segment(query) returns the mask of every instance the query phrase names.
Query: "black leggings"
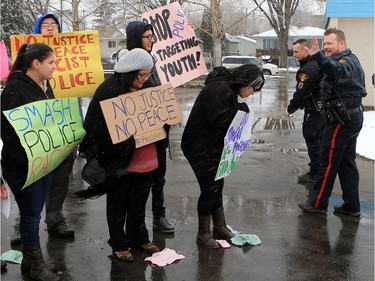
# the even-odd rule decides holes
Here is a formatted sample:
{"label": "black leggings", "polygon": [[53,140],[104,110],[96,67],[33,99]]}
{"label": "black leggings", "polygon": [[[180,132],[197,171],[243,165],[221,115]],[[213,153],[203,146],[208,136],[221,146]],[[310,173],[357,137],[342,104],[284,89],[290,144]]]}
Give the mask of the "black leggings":
{"label": "black leggings", "polygon": [[201,193],[199,198],[197,207],[199,216],[205,216],[210,215],[218,209],[223,206],[223,198],[222,193],[224,185],[224,178],[214,181],[216,174],[218,166],[213,164],[212,158],[206,160],[202,159],[199,161],[194,161],[195,163],[191,165],[196,176],[199,184]]}

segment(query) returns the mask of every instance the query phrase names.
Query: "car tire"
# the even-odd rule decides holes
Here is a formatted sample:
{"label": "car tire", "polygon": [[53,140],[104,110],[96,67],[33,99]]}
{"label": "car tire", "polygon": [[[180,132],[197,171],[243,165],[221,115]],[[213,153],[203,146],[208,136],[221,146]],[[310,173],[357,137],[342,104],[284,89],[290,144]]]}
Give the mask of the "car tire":
{"label": "car tire", "polygon": [[263,74],[266,75],[272,75],[271,71],[267,69],[263,69]]}

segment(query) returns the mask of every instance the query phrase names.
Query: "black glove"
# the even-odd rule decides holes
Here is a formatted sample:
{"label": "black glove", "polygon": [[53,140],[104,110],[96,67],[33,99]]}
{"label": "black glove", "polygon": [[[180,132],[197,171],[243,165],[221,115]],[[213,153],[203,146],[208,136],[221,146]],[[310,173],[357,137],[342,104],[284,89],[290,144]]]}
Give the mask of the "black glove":
{"label": "black glove", "polygon": [[244,111],[248,113],[250,112],[250,110],[248,106],[245,102],[241,103],[239,105],[239,110]]}

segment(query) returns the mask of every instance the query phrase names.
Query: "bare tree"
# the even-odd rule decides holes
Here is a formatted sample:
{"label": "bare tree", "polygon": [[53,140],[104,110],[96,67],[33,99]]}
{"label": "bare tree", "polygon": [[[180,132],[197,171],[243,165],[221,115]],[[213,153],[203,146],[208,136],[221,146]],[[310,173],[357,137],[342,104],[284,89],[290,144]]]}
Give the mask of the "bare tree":
{"label": "bare tree", "polygon": [[15,34],[21,34],[32,33],[37,19],[39,15],[45,13],[48,9],[49,1],[31,0],[20,0],[16,1],[12,0],[1,0],[1,24],[3,28],[4,32],[3,36],[5,41],[9,40],[10,35]]}
{"label": "bare tree", "polygon": [[280,67],[287,67],[287,60],[288,44],[289,30],[291,19],[295,12],[298,6],[300,0],[266,0],[267,5],[268,9],[263,8],[259,0],[253,0],[253,1],[266,17],[275,31],[277,35],[279,40],[280,52]]}

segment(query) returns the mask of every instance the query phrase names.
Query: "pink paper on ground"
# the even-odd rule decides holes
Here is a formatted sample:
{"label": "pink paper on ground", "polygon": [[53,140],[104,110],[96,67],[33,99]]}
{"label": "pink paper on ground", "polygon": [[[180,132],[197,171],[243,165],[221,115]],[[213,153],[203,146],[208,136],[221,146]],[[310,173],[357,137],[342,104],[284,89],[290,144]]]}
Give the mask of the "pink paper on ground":
{"label": "pink paper on ground", "polygon": [[185,258],[185,256],[177,254],[176,251],[168,248],[166,248],[160,252],[155,253],[150,257],[145,258],[145,261],[149,261],[159,266],[164,266],[172,263],[176,260],[180,260],[179,259]]}
{"label": "pink paper on ground", "polygon": [[229,243],[225,240],[216,240],[222,248],[230,248],[231,247]]}

